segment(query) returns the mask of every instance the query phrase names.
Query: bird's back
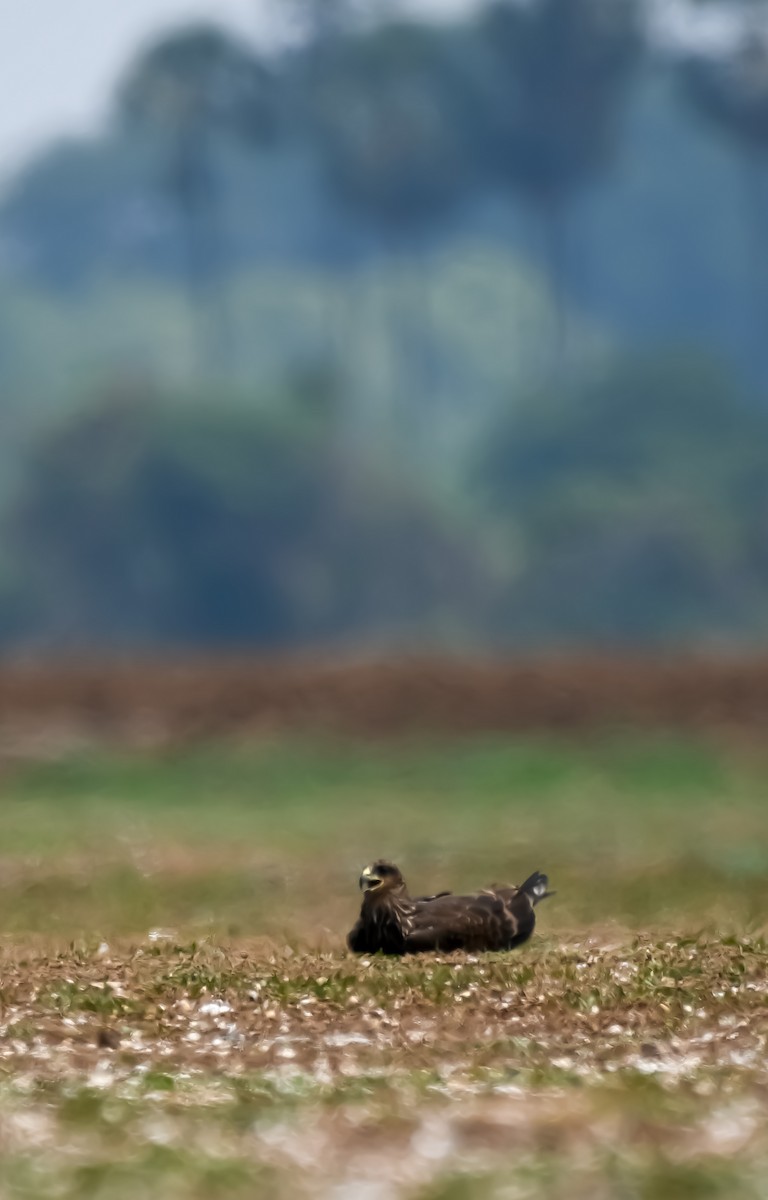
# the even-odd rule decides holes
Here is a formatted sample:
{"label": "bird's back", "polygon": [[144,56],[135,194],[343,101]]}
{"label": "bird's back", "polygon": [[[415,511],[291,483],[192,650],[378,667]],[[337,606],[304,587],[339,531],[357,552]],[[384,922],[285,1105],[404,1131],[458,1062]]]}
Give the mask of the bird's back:
{"label": "bird's back", "polygon": [[445,952],[456,950],[480,951],[510,949],[528,940],[535,926],[534,904],[528,892],[509,886],[499,886],[464,895],[451,894],[426,901],[415,902],[405,940],[405,951],[413,953],[425,950],[439,950]]}

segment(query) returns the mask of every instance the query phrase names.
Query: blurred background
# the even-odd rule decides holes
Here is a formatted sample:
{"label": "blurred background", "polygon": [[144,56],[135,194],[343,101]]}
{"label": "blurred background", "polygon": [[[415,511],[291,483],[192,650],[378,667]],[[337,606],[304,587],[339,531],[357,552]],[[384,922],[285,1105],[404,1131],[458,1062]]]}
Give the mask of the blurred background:
{"label": "blurred background", "polygon": [[768,11],[765,0],[433,0],[411,5],[380,0],[126,0],[119,14],[93,0],[41,0],[5,21],[0,120],[0,643],[6,651],[76,647],[217,646],[489,649],[502,647],[735,646],[764,642],[768,624]]}

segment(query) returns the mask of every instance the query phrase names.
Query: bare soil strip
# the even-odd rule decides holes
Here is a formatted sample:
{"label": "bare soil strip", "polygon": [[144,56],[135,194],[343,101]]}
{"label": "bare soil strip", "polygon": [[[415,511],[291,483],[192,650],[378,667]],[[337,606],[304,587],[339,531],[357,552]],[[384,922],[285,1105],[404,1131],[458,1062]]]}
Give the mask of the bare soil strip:
{"label": "bare soil strip", "polygon": [[308,732],[371,736],[581,730],[621,727],[702,730],[721,728],[759,733],[768,726],[768,660],[682,658],[560,657],[520,661],[411,659],[359,662],[288,658],[95,662],[6,664],[0,668],[0,749],[31,753],[99,741],[137,746],[194,742],[204,738]]}

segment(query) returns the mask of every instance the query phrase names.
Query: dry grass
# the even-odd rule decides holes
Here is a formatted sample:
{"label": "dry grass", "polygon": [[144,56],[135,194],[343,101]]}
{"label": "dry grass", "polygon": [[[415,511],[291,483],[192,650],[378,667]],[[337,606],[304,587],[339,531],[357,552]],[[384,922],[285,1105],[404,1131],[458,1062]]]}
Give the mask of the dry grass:
{"label": "dry grass", "polygon": [[[546,1179],[552,1196],[643,1195],[654,1177],[658,1196],[679,1195],[674,1180],[693,1172],[714,1188],[719,1173],[735,1195],[758,1183],[768,1158],[764,1105],[768,1087],[768,944],[761,940],[735,942],[636,939],[611,948],[590,943],[532,948],[527,954],[472,957],[451,956],[396,962],[288,952],[245,943],[178,947],[161,938],[118,950],[106,947],[28,958],[8,953],[3,963],[3,1031],[0,1136],[15,1195],[61,1195],[62,1173],[75,1194],[118,1195],[148,1183],[152,1194],[237,1194],[265,1186],[275,1195],[344,1196],[363,1181],[372,1196],[465,1194],[470,1195],[539,1195]],[[82,1179],[83,1161],[100,1182],[95,1189]],[[624,1184],[613,1192],[610,1173]]]}

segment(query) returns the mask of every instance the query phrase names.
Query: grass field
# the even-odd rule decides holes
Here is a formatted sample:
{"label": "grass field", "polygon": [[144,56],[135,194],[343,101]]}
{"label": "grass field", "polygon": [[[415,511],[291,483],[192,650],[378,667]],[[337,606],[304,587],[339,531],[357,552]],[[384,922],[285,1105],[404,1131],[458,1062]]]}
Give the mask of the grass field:
{"label": "grass field", "polygon": [[[768,749],[649,735],[631,738],[480,738],[383,746],[286,738],[251,746],[4,763],[0,812],[0,1197],[313,1197],[348,1200],[462,1200],[527,1197],[685,1200],[768,1196],[768,804]],[[359,867],[380,854],[397,860],[415,889],[473,887],[546,869],[558,894],[542,908],[535,940],[512,955],[430,957],[400,962],[354,959],[344,951],[344,935],[357,913]]]}

